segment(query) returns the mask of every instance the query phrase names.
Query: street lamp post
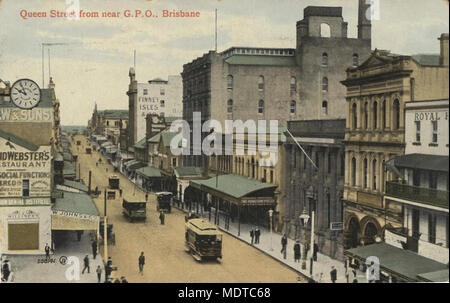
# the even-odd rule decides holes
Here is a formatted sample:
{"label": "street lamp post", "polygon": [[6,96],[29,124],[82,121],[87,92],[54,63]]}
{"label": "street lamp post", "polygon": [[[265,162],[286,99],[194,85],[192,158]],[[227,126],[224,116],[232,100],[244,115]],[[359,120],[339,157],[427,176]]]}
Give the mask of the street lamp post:
{"label": "street lamp post", "polygon": [[267,212],[269,212],[270,224],[270,250],[273,251],[272,238],[272,224],[273,210],[271,209]]}
{"label": "street lamp post", "polygon": [[306,233],[306,227],[310,218],[310,217],[306,211],[306,209],[303,209],[303,211],[299,218],[303,228],[302,227],[303,241],[303,248],[302,263],[301,267],[304,271],[306,268],[306,255],[307,253],[306,248],[307,244]]}

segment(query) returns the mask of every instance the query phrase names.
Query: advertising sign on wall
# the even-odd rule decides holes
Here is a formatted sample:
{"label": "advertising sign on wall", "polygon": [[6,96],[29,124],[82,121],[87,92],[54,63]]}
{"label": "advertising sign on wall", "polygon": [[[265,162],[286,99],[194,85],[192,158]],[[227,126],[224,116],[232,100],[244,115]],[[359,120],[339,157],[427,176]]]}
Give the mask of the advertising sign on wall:
{"label": "advertising sign on wall", "polygon": [[36,151],[29,150],[15,143],[0,137],[0,197],[37,197],[50,196],[51,176],[51,153],[50,146],[42,146]]}

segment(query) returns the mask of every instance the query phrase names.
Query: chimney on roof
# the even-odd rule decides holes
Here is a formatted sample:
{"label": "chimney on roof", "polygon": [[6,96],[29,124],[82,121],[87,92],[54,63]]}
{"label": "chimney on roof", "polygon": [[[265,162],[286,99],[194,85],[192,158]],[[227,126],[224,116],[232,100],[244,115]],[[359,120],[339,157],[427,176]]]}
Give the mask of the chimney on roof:
{"label": "chimney on roof", "polygon": [[449,66],[449,33],[444,33],[437,39],[440,40],[440,64],[443,66]]}
{"label": "chimney on roof", "polygon": [[359,0],[358,11],[358,39],[369,40],[371,40],[371,19],[373,15],[372,9],[373,9],[370,4],[370,1],[366,0]]}

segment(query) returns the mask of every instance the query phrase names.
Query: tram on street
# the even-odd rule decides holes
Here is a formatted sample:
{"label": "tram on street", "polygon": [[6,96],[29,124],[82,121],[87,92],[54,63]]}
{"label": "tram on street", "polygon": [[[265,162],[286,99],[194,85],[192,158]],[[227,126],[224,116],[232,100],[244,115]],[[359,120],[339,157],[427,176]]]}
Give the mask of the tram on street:
{"label": "tram on street", "polygon": [[156,208],[158,212],[160,211],[164,211],[170,213],[171,213],[171,204],[173,196],[174,195],[170,192],[158,192],[157,194],[156,192],[157,202],[157,208]]}
{"label": "tram on street", "polygon": [[195,218],[187,221],[185,225],[186,229],[185,234],[185,240],[186,250],[198,261],[202,261],[206,259],[222,259],[222,240],[223,234],[219,231],[217,227],[206,220],[201,218]]}
{"label": "tram on street", "polygon": [[144,201],[140,201],[132,200],[129,198],[123,198],[123,204],[122,202],[123,211],[123,215],[131,222],[137,221],[140,220],[146,221],[147,218],[146,213],[146,204],[148,204]]}

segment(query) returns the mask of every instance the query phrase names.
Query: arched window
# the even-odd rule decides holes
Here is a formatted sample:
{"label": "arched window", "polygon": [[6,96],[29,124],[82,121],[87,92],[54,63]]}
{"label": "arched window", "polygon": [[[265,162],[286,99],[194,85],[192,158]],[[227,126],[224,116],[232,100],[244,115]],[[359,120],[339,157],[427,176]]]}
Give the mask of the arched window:
{"label": "arched window", "polygon": [[322,91],[328,91],[328,79],[327,77],[323,77],[322,82]]}
{"label": "arched window", "polygon": [[352,186],[356,186],[356,159],[353,157],[351,161],[351,184]]}
{"label": "arched window", "polygon": [[372,162],[372,167],[373,183],[373,190],[376,190],[377,188],[377,161],[375,158]]}
{"label": "arched window", "polygon": [[232,90],[233,88],[233,77],[232,75],[228,75],[227,78],[227,88],[228,90]]}
{"label": "arched window", "polygon": [[376,129],[378,128],[378,120],[377,122],[378,116],[378,105],[376,101],[373,104],[373,128]]}
{"label": "arched window", "polygon": [[297,91],[296,90],[296,77],[293,77],[292,75],[290,85],[290,90],[293,92]]}
{"label": "arched window", "polygon": [[232,101],[231,99],[227,101],[227,113],[232,113],[233,109],[233,99]]}
{"label": "arched window", "polygon": [[382,105],[381,111],[382,111],[381,115],[382,121],[382,129],[384,130],[386,127],[386,100],[383,100]]}
{"label": "arched window", "polygon": [[325,23],[322,23],[320,26],[320,37],[327,38],[331,37],[331,30],[329,25]]}
{"label": "arched window", "polygon": [[358,54],[353,54],[353,66],[358,66],[359,64],[359,58]]}
{"label": "arched window", "polygon": [[357,129],[358,125],[357,124],[357,107],[356,103],[353,103],[352,108],[352,122],[353,126],[352,124],[353,129]]}
{"label": "arched window", "polygon": [[322,113],[325,115],[329,114],[328,113],[328,104],[326,100],[323,100],[322,105]]}
{"label": "arched window", "polygon": [[295,114],[296,112],[296,102],[295,100],[291,100],[290,105],[290,112],[291,114]]}
{"label": "arched window", "polygon": [[259,114],[263,114],[264,112],[264,100],[259,100],[258,105],[258,112]]}
{"label": "arched window", "polygon": [[323,66],[327,66],[328,64],[328,57],[327,53],[323,53],[322,56],[322,64]]}
{"label": "arched window", "polygon": [[395,99],[394,102],[393,106],[394,108],[394,129],[396,130],[400,128],[400,104],[398,99]]}
{"label": "arched window", "polygon": [[369,103],[365,102],[364,107],[364,128],[367,129],[368,129],[368,104]]}
{"label": "arched window", "polygon": [[259,76],[258,83],[258,88],[260,91],[264,90],[264,78],[263,76]]}
{"label": "arched window", "polygon": [[363,162],[364,176],[364,188],[368,188],[368,161],[366,157]]}

